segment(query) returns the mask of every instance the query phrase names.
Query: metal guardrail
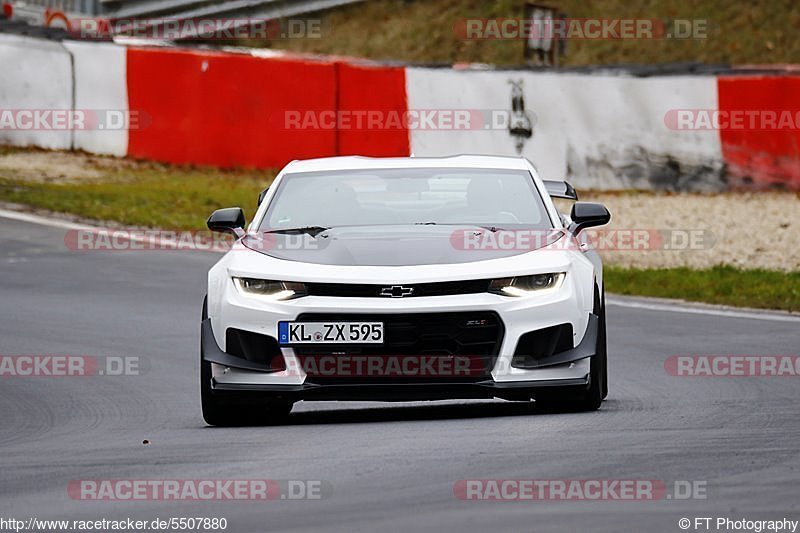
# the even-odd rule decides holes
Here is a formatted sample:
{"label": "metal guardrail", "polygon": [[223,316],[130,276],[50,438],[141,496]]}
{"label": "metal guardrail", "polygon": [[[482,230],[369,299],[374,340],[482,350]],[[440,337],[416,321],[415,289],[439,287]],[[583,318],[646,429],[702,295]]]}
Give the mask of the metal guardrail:
{"label": "metal guardrail", "polygon": [[[104,16],[116,18],[147,18],[159,16],[165,13],[176,13],[214,3],[207,0],[100,0],[101,11]],[[215,2],[218,4],[224,4],[228,3],[227,1]]]}
{"label": "metal guardrail", "polygon": [[[269,21],[317,12],[367,0],[233,0],[225,1],[203,0],[11,0],[12,21],[24,21],[35,27],[59,26],[67,29],[73,24],[68,21],[89,17],[112,21],[144,20],[153,21],[163,19],[172,21],[206,19],[233,19],[237,21],[235,26],[248,25],[248,20]],[[182,38],[192,38],[200,35],[182,35]],[[159,26],[160,22],[153,22],[152,25]]]}
{"label": "metal guardrail", "polygon": [[[129,0],[113,11],[109,9],[104,16],[112,20],[142,19],[149,20],[159,19],[182,20],[225,19],[233,21],[232,27],[249,26],[248,21],[276,20],[316,12],[362,1],[365,0],[231,0],[223,2],[210,2],[206,0],[164,0],[160,1],[144,0]],[[182,33],[181,39],[200,37],[201,35],[194,33]],[[158,26],[162,23],[155,21],[152,26]]]}
{"label": "metal guardrail", "polygon": [[[144,4],[139,8],[134,7],[126,8],[122,6],[118,9],[107,13],[108,18],[125,18],[130,17],[145,18],[152,13],[156,13],[160,15],[169,14],[174,17],[184,19],[224,16],[230,18],[256,18],[269,20],[316,12],[362,1],[365,0],[231,0],[223,2],[214,2],[190,0],[164,0],[160,1],[130,0],[130,4]],[[157,9],[157,11],[144,11],[140,8]],[[167,9],[174,4],[174,10]]]}
{"label": "metal guardrail", "polygon": [[231,0],[227,1],[211,0],[20,0],[10,2],[16,9],[27,10],[45,9],[66,13],[99,16],[112,19],[127,18],[153,18],[167,15],[180,19],[218,15],[267,18],[279,18],[314,12],[359,2],[365,0]]}

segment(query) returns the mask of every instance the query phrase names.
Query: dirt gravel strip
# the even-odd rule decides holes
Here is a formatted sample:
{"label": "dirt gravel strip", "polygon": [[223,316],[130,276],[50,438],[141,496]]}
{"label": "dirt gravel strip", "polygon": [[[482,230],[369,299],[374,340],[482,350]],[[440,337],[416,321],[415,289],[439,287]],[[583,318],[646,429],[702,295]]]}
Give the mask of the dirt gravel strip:
{"label": "dirt gravel strip", "polygon": [[[800,194],[784,192],[725,193],[719,194],[660,194],[641,192],[604,193],[579,191],[580,200],[604,203],[612,214],[612,221],[603,230],[654,230],[665,236],[677,233],[676,239],[686,234],[701,235],[702,244],[694,247],[688,245],[675,250],[663,249],[632,250],[621,245],[619,249],[601,250],[604,261],[608,265],[639,268],[669,268],[674,267],[707,268],[722,264],[745,269],[763,269],[787,271],[800,271]],[[568,212],[569,205],[559,202],[559,207]]]}

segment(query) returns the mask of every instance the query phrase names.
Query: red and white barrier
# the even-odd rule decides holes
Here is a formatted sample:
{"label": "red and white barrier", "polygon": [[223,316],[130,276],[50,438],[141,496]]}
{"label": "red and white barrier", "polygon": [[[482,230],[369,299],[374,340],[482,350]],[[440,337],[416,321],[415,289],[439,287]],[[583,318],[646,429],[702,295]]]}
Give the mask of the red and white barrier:
{"label": "red and white barrier", "polygon": [[[724,76],[702,75],[636,77],[606,72],[582,74],[392,66],[345,58],[306,56],[268,51],[214,51],[189,49],[124,47],[108,43],[56,42],[0,34],[0,109],[94,109],[129,113],[133,118],[130,128],[21,131],[0,126],[0,142],[149,159],[171,163],[260,168],[279,167],[293,159],[338,155],[403,156],[440,156],[461,153],[483,153],[525,156],[535,163],[546,178],[567,178],[580,188],[718,190],[730,187],[756,188],[771,186],[800,189],[800,128],[757,128],[677,127],[676,114],[682,110],[710,114],[792,110],[792,96],[800,86],[800,76]],[[392,127],[354,127],[336,120],[371,112],[381,117],[421,113],[465,112],[485,119],[479,128],[427,127],[406,123]],[[297,117],[333,117],[329,122],[298,126]]]}

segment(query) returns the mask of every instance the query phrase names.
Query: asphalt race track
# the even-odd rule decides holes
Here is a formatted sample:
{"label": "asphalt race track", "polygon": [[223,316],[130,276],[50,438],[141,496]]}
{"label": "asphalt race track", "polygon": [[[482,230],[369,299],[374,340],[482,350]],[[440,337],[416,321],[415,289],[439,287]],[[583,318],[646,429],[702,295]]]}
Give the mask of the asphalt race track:
{"label": "asphalt race track", "polygon": [[[198,381],[199,323],[206,271],[218,256],[210,253],[165,251],[76,252],[64,246],[65,229],[0,218],[0,353],[140,357],[144,371],[141,376],[41,377],[0,377],[0,517],[60,519],[226,517],[229,531],[415,530],[634,531],[677,531],[680,518],[721,517],[756,519],[800,519],[797,478],[800,474],[800,390],[797,377],[713,378],[670,376],[663,363],[671,354],[800,354],[800,319],[770,314],[754,316],[629,306],[608,302],[610,396],[598,413],[539,413],[525,405],[502,402],[447,402],[427,404],[323,403],[296,405],[288,425],[224,429],[206,427],[200,416]],[[328,489],[320,500],[176,502],[158,501],[86,501],[71,499],[66,489],[71,479],[184,479],[231,479],[322,480]],[[463,501],[454,496],[454,484],[461,479],[633,479],[705,482],[706,499],[645,501]]]}

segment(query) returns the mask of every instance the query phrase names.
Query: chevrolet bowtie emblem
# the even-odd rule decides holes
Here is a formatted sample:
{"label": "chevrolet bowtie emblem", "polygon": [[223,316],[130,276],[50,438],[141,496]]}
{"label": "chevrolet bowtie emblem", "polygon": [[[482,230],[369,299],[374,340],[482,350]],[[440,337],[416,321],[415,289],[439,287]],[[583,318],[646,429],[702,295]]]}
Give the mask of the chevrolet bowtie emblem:
{"label": "chevrolet bowtie emblem", "polygon": [[382,288],[379,294],[380,296],[384,296],[396,298],[400,298],[410,296],[414,293],[414,288],[410,287],[406,287],[398,285],[394,285],[390,287],[386,287]]}

